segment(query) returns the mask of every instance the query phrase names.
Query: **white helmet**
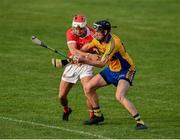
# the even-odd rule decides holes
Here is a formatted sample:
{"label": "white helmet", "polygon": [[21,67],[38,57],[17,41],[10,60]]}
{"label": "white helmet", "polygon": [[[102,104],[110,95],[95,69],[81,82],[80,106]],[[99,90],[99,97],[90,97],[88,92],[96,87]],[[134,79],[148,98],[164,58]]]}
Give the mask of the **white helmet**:
{"label": "white helmet", "polygon": [[87,21],[86,16],[80,15],[75,15],[73,18],[72,27],[78,28],[77,27],[83,28],[86,27],[87,23]]}

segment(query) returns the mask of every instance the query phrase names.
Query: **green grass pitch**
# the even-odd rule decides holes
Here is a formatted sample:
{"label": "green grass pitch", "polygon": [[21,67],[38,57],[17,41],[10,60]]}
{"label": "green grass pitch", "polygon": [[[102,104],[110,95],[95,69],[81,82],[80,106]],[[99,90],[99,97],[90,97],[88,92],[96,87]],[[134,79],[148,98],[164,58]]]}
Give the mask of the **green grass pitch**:
{"label": "green grass pitch", "polygon": [[[178,0],[86,0],[1,0],[0,3],[0,139],[19,138],[32,138],[75,139],[108,138],[112,139],[131,138],[154,138],[180,138],[180,103],[179,101],[180,89],[180,1]],[[113,25],[119,26],[111,32],[118,35],[124,43],[128,52],[135,62],[137,71],[134,81],[134,85],[129,91],[128,97],[136,106],[142,117],[149,127],[147,130],[139,131],[134,129],[135,125],[134,121],[128,113],[114,98],[115,88],[111,86],[104,88],[98,90],[102,112],[104,113],[105,121],[104,125],[90,126],[81,125],[83,121],[88,118],[88,115],[82,88],[79,82],[73,88],[69,94],[69,105],[72,107],[73,111],[69,122],[61,122],[62,109],[59,105],[58,100],[58,90],[59,80],[63,70],[54,69],[51,65],[51,57],[60,57],[42,48],[37,47],[31,43],[30,39],[32,35],[36,35],[50,46],[65,53],[68,51],[65,36],[66,29],[70,27],[72,18],[75,13],[84,13],[88,18],[89,25],[92,25],[93,21],[100,19],[109,19]],[[98,73],[101,69],[96,69],[94,73]]]}

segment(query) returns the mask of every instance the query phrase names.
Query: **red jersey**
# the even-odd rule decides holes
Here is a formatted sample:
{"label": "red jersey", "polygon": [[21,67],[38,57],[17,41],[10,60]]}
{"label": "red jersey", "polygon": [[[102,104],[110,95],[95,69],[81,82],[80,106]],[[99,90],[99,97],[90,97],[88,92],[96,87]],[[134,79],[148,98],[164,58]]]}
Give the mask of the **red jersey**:
{"label": "red jersey", "polygon": [[[87,43],[91,42],[93,40],[94,30],[91,28],[87,27],[87,35],[84,37],[80,37],[74,34],[73,29],[71,28],[67,30],[66,34],[67,44],[70,43],[76,43],[77,47],[77,49],[81,49],[83,46],[84,45]],[[70,56],[70,52],[69,55],[67,56]]]}

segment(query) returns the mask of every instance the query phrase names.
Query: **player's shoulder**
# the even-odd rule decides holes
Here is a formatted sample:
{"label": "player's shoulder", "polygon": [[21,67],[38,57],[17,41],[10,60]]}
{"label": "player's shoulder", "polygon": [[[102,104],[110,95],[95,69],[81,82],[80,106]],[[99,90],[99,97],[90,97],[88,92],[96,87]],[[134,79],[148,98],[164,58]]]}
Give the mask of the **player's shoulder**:
{"label": "player's shoulder", "polygon": [[95,38],[93,38],[91,42],[95,45],[99,45],[101,43]]}
{"label": "player's shoulder", "polygon": [[71,28],[69,28],[66,33],[66,38],[69,40],[75,40],[79,37],[75,35],[73,29]]}
{"label": "player's shoulder", "polygon": [[111,34],[113,39],[116,40],[121,40],[120,37],[115,34]]}
{"label": "player's shoulder", "polygon": [[66,34],[74,35],[73,30],[74,29],[71,28],[67,29]]}
{"label": "player's shoulder", "polygon": [[112,34],[112,37],[116,45],[122,44],[121,43],[121,41],[120,37],[114,34]]}

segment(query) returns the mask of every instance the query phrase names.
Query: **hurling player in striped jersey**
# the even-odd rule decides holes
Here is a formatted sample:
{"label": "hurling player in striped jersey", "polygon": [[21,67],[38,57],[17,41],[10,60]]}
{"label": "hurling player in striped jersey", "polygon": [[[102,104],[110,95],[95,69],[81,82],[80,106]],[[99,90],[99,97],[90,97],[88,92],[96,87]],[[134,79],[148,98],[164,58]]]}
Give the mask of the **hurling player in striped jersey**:
{"label": "hurling player in striped jersey", "polygon": [[[116,87],[116,91],[115,96],[118,102],[123,105],[123,106],[131,115],[135,120],[136,122],[136,128],[139,129],[146,129],[147,127],[144,122],[141,118],[137,110],[134,105],[127,97],[128,90],[132,84],[134,76],[136,71],[135,69],[135,65],[132,59],[126,51],[124,46],[121,41],[120,38],[110,32],[111,30],[111,25],[109,21],[105,20],[101,20],[94,23],[95,34],[94,36],[95,38],[89,43],[85,45],[82,49],[82,50],[87,51],[92,48],[94,47],[98,48],[98,49],[102,55],[100,60],[99,58],[95,61],[92,60],[92,57],[94,57],[94,54],[87,53],[82,55],[82,54],[78,56],[78,61],[81,63],[90,64],[90,65],[102,68],[106,65],[107,65],[100,73],[95,76],[86,84],[85,89],[86,94],[91,98],[95,100],[94,101],[92,105],[94,108],[99,107],[97,99],[95,95],[96,95],[96,90],[102,87],[112,84]],[[100,123],[98,116],[102,116],[100,109],[98,110],[94,110],[94,118],[90,118],[89,120],[84,123],[88,125]]]}

